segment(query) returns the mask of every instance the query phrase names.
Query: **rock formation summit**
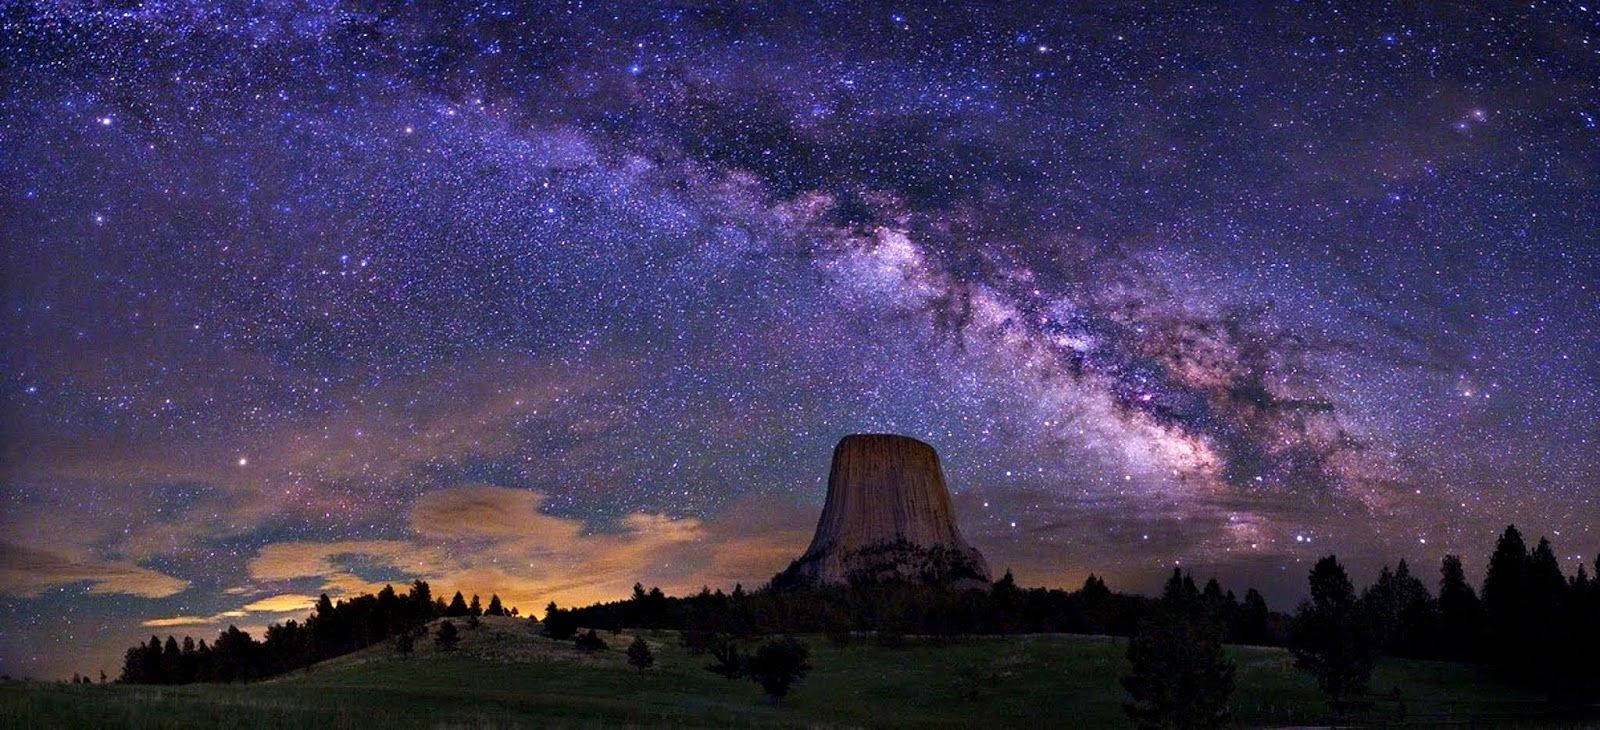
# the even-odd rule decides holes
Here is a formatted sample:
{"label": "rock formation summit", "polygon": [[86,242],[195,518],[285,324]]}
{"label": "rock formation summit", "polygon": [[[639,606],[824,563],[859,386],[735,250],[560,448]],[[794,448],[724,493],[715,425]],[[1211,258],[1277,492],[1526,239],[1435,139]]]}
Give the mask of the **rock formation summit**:
{"label": "rock formation summit", "polygon": [[936,450],[914,438],[888,434],[857,434],[844,437],[834,448],[826,500],[813,540],[805,553],[774,579],[774,586],[838,584],[895,580],[922,582],[960,588],[989,583],[988,567],[982,555],[962,538],[955,521],[951,501]]}

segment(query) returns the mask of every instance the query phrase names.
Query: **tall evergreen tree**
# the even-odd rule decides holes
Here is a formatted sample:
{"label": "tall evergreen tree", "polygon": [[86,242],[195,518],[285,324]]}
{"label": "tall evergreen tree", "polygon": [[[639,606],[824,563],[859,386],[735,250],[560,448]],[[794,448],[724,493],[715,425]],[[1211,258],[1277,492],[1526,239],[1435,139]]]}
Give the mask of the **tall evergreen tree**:
{"label": "tall evergreen tree", "polygon": [[1123,705],[1128,716],[1141,727],[1218,727],[1225,719],[1228,698],[1233,688],[1234,666],[1222,655],[1223,624],[1217,607],[1222,603],[1221,587],[1211,580],[1203,594],[1196,594],[1193,581],[1176,570],[1166,585],[1161,601],[1129,642],[1127,655],[1133,670],[1121,682],[1134,701]]}
{"label": "tall evergreen tree", "polygon": [[479,596],[475,593],[471,599],[467,614],[475,617],[483,615],[483,608]]}
{"label": "tall evergreen tree", "polygon": [[1442,561],[1438,607],[1439,620],[1436,645],[1438,655],[1460,661],[1474,659],[1480,655],[1484,629],[1482,607],[1478,597],[1466,578],[1463,566],[1458,556],[1446,555]]}
{"label": "tall evergreen tree", "polygon": [[1529,556],[1527,583],[1529,606],[1534,621],[1540,623],[1553,622],[1562,610],[1569,588],[1568,582],[1561,570],[1559,562],[1549,541],[1542,536],[1539,542]]}
{"label": "tall evergreen tree", "polygon": [[1393,573],[1384,565],[1376,583],[1364,591],[1361,600],[1361,614],[1369,624],[1379,648],[1388,654],[1410,656],[1427,653],[1431,642],[1429,636],[1435,629],[1434,605],[1432,597],[1423,583],[1411,575],[1408,564],[1403,559]]}
{"label": "tall evergreen tree", "polygon": [[507,615],[498,595],[493,593],[485,613],[490,616],[500,616]]}
{"label": "tall evergreen tree", "polygon": [[1520,532],[1513,526],[1508,526],[1499,539],[1491,557],[1482,592],[1482,596],[1489,642],[1489,659],[1507,671],[1514,674],[1526,668],[1533,658],[1530,645],[1534,619],[1530,597],[1530,569],[1528,552]]}
{"label": "tall evergreen tree", "polygon": [[1345,715],[1366,692],[1375,660],[1376,651],[1368,624],[1360,619],[1354,590],[1343,567],[1332,554],[1319,560],[1309,574],[1310,600],[1300,605],[1291,630],[1291,646],[1297,666],[1312,673],[1336,714]]}
{"label": "tall evergreen tree", "polygon": [[454,595],[444,613],[445,616],[452,617],[459,617],[466,616],[470,611],[463,595],[459,590]]}
{"label": "tall evergreen tree", "polygon": [[1240,643],[1261,645],[1270,641],[1268,624],[1270,613],[1263,596],[1253,587],[1246,591],[1241,607],[1234,640]]}

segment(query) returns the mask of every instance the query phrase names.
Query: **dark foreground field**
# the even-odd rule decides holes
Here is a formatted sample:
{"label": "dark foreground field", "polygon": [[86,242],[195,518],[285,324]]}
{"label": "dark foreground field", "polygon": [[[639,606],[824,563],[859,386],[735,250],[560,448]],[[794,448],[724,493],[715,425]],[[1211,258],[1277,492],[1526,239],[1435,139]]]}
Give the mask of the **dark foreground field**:
{"label": "dark foreground field", "polygon": [[[412,656],[400,657],[385,645],[275,680],[247,685],[129,686],[8,682],[0,685],[0,727],[135,727],[546,727],[554,725],[875,726],[930,725],[1076,727],[1125,725],[1119,678],[1125,671],[1123,639],[1061,635],[963,639],[939,644],[916,642],[893,650],[861,642],[841,650],[810,636],[814,669],[781,707],[774,707],[750,681],[727,681],[702,669],[709,658],[686,654],[671,633],[645,634],[656,654],[657,666],[640,674],[627,665],[623,650],[632,634],[604,635],[611,650],[592,656],[535,635],[523,621],[489,618],[481,629],[465,632],[460,650],[441,654],[425,641]],[[1473,667],[1433,662],[1385,661],[1375,674],[1374,689],[1385,698],[1366,721],[1584,727],[1600,719],[1551,716],[1536,698],[1498,684]],[[1239,671],[1232,706],[1237,723],[1247,726],[1316,724],[1330,720],[1313,684],[1293,667],[1288,652],[1270,648],[1229,647]]]}

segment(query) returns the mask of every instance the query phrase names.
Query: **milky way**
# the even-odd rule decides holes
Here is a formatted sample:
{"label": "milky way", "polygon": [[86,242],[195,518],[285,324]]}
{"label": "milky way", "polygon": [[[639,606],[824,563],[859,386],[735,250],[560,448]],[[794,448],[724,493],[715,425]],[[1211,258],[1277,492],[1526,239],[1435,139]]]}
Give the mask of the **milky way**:
{"label": "milky way", "polygon": [[154,631],[208,636],[232,622],[250,630],[304,612],[316,593],[347,594],[422,575],[444,589],[499,593],[525,608],[614,597],[639,580],[678,590],[764,581],[806,544],[833,441],[852,431],[904,432],[935,444],[949,470],[964,533],[1027,584],[1076,585],[1091,570],[1138,591],[1176,564],[1262,588],[1281,608],[1298,595],[1309,558],[1336,551],[1364,574],[1401,557],[1429,566],[1454,551],[1474,570],[1505,522],[1551,538],[1566,561],[1600,551],[1600,364],[1600,8],[1569,4],[1257,9],[1167,5],[958,11],[831,3],[807,10],[725,4],[299,3],[270,0],[218,9],[207,3],[16,3],[0,12],[0,231],[4,239],[3,468],[0,480],[0,668],[10,673],[113,672],[122,646]]}

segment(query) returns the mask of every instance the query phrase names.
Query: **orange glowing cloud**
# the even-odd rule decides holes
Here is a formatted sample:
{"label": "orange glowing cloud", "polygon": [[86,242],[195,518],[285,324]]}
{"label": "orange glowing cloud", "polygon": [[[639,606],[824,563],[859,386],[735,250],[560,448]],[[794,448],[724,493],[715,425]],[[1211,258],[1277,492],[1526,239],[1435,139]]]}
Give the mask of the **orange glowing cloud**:
{"label": "orange glowing cloud", "polygon": [[[326,542],[289,542],[267,545],[249,563],[249,579],[260,584],[320,577],[323,589],[333,596],[375,591],[382,586],[354,575],[340,564],[355,558],[394,573],[398,584],[415,577],[430,581],[436,595],[447,596],[457,590],[483,595],[498,594],[505,603],[533,612],[552,599],[565,606],[625,597],[636,581],[675,591],[691,591],[706,583],[759,582],[769,577],[803,548],[815,516],[790,504],[761,499],[761,504],[737,504],[714,522],[637,512],[622,517],[613,531],[589,531],[581,521],[543,512],[547,497],[535,491],[483,485],[465,485],[427,493],[416,500],[407,520],[414,534],[409,539]],[[290,597],[277,596],[286,610],[296,610]],[[304,608],[314,599],[300,595]],[[244,608],[259,611],[258,602]]]}
{"label": "orange glowing cloud", "polygon": [[254,612],[285,613],[303,611],[311,609],[318,599],[314,596],[295,594],[280,594],[251,602],[243,607],[244,611]]}

